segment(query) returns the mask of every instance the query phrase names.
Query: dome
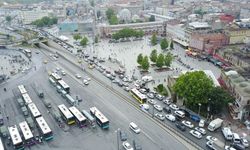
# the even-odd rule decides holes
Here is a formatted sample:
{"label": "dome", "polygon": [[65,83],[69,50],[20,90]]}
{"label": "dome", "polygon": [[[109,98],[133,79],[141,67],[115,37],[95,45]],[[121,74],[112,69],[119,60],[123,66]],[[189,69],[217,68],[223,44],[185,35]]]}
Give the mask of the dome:
{"label": "dome", "polygon": [[120,18],[120,20],[125,20],[123,21],[127,22],[131,20],[131,13],[128,9],[124,9],[122,10],[121,10],[119,14]]}

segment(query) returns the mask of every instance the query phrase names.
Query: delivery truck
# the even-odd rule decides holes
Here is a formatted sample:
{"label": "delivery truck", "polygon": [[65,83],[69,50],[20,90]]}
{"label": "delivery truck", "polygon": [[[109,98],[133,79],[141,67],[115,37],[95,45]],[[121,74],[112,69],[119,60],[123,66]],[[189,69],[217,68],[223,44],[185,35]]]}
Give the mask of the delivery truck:
{"label": "delivery truck", "polygon": [[219,118],[215,118],[217,119],[211,121],[208,126],[208,130],[213,131],[214,131],[222,126],[223,120]]}

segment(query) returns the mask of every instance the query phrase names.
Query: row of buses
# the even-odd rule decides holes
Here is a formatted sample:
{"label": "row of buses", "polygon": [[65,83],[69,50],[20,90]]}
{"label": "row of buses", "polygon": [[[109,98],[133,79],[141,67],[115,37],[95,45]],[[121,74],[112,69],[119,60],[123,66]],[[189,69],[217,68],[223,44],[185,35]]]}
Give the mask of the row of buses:
{"label": "row of buses", "polygon": [[60,112],[63,117],[63,118],[68,125],[75,124],[76,124],[81,128],[85,126],[86,126],[87,120],[88,120],[91,125],[93,125],[95,120],[99,126],[103,129],[108,129],[109,127],[109,120],[95,107],[91,107],[90,110],[90,115],[86,110],[82,110],[81,112],[74,106],[68,108],[63,104],[62,104],[58,106],[58,108]]}
{"label": "row of buses", "polygon": [[[41,135],[46,141],[53,139],[53,135],[52,131],[45,120],[35,104],[33,103],[24,86],[25,85],[19,85],[18,87],[19,91],[21,94],[26,106],[27,106],[32,118],[34,119]],[[8,128],[11,140],[14,147],[16,149],[21,150],[19,149],[24,149],[24,146],[30,146],[34,144],[35,144],[35,137],[34,137],[30,128],[27,122],[26,121],[22,121],[24,122],[19,123],[21,134],[20,134],[18,129],[16,125],[9,127]],[[22,139],[23,136],[24,142]],[[22,137],[21,135],[22,133]]]}
{"label": "row of buses", "polygon": [[54,84],[52,85],[57,85],[58,86],[64,91],[67,93],[70,93],[70,88],[67,83],[62,80],[62,79],[57,73],[53,72],[53,74],[52,72],[49,78],[50,83]]}

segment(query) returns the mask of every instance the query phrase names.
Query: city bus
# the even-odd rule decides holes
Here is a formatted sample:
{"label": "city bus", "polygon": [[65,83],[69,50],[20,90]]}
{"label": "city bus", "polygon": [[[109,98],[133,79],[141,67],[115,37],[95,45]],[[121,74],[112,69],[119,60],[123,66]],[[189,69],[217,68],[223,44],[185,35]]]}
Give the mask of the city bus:
{"label": "city bus", "polygon": [[109,120],[95,107],[91,107],[90,110],[91,116],[92,114],[95,118],[98,125],[103,129],[108,129],[109,127]]}
{"label": "city bus", "polygon": [[18,150],[22,150],[24,149],[24,145],[21,137],[17,127],[15,124],[14,126],[12,126],[8,127],[9,133],[14,149]]}
{"label": "city bus", "polygon": [[32,101],[29,95],[27,94],[29,93],[26,93],[22,94],[22,97],[25,103],[25,105],[27,105],[31,103],[32,103]]}
{"label": "city bus", "polygon": [[27,93],[27,91],[24,86],[25,85],[19,85],[18,88],[21,94],[23,94]]}
{"label": "city bus", "polygon": [[87,120],[85,116],[83,116],[83,114],[74,106],[70,107],[69,108],[70,112],[74,115],[76,122],[79,126],[81,128],[85,126],[86,126],[86,120]]}
{"label": "city bus", "polygon": [[147,102],[147,98],[146,95],[145,95],[141,93],[135,88],[133,88],[133,90],[132,88],[130,92],[131,94],[138,102],[142,104]]}
{"label": "city bus", "polygon": [[75,99],[70,96],[72,95],[66,94],[65,96],[68,103],[73,106],[74,105],[76,104],[76,100]]}
{"label": "city bus", "polygon": [[5,148],[1,138],[0,139],[0,150],[5,150]]}
{"label": "city bus", "polygon": [[40,117],[41,115],[40,111],[38,109],[34,103],[29,103],[31,104],[28,104],[29,111],[31,112],[31,116],[34,118]]}
{"label": "city bus", "polygon": [[26,146],[30,146],[35,144],[35,140],[30,128],[29,127],[26,121],[22,121],[24,122],[20,122],[19,125],[20,128],[25,141],[24,142]]}
{"label": "city bus", "polygon": [[67,123],[69,125],[76,123],[75,122],[74,116],[72,114],[64,104],[60,104],[62,105],[58,105],[58,108],[63,117],[63,118]]}
{"label": "city bus", "polygon": [[82,112],[82,113],[87,119],[91,126],[95,126],[94,121],[95,123],[95,118],[94,118],[85,110],[80,111]]}
{"label": "city bus", "polygon": [[49,81],[54,87],[56,84],[55,80],[51,77],[49,77]]}
{"label": "city bus", "polygon": [[67,84],[62,80],[58,80],[58,84],[62,87],[62,89],[68,93],[70,92],[70,87],[67,85],[69,84]]}
{"label": "city bus", "polygon": [[56,73],[55,72],[51,73],[51,75],[52,79],[56,81],[57,83],[57,81],[63,79]]}
{"label": "city bus", "polygon": [[48,141],[53,139],[53,133],[52,131],[43,117],[42,116],[37,118],[36,117],[36,122],[37,126],[39,129],[39,130],[42,135],[43,139],[46,139],[44,140]]}

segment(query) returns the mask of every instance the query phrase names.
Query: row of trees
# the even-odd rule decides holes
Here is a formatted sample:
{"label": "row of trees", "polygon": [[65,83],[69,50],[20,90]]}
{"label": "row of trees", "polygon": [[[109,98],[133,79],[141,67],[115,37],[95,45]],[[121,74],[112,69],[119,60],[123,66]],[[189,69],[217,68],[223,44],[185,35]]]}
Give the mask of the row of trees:
{"label": "row of trees", "polygon": [[110,25],[115,25],[119,23],[118,19],[113,9],[109,8],[108,8],[106,12],[106,15]]}
{"label": "row of trees", "polygon": [[216,114],[220,112],[222,108],[228,104],[228,102],[229,102],[233,101],[233,97],[230,94],[220,87],[215,87],[212,80],[202,71],[197,71],[193,72],[189,72],[180,76],[177,80],[173,87],[174,92],[178,95],[178,97],[183,99],[184,101],[184,105],[192,110],[197,111],[199,107],[200,104],[201,108],[201,112],[206,113],[206,111],[209,111],[209,114]]}
{"label": "row of trees", "polygon": [[82,46],[86,46],[88,43],[88,38],[84,36],[83,38],[80,34],[76,34],[73,36],[74,40],[78,41],[79,39],[80,41],[80,45]]}
{"label": "row of trees", "polygon": [[[160,43],[161,49],[164,50],[168,48],[170,46],[171,49],[173,49],[173,43],[171,40],[170,45],[166,38],[163,38]],[[151,45],[155,46],[156,44],[157,46],[157,39],[156,34],[153,34],[151,38]]]}
{"label": "row of trees", "polygon": [[118,40],[122,38],[126,38],[133,37],[140,38],[144,36],[144,32],[141,30],[138,31],[130,28],[122,28],[124,29],[120,30],[112,35],[112,38],[116,40]]}
{"label": "row of trees", "polygon": [[150,64],[149,63],[148,56],[143,56],[142,53],[140,53],[137,58],[137,62],[141,67],[143,70],[147,71],[149,68]]}
{"label": "row of trees", "polygon": [[38,26],[36,27],[41,27],[50,26],[54,24],[57,24],[58,19],[55,17],[48,17],[46,16],[40,19],[38,19],[32,22],[32,24]]}

